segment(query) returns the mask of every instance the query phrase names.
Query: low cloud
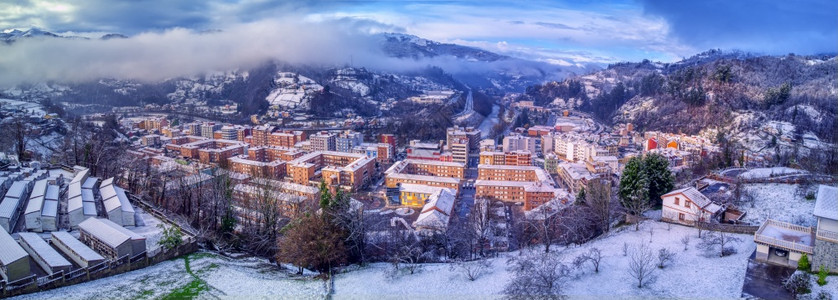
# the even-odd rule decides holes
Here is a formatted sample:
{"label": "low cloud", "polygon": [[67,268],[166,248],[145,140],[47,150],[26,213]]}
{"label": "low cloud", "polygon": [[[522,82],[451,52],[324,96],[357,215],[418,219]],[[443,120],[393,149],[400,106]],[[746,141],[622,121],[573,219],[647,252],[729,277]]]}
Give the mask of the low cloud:
{"label": "low cloud", "polygon": [[324,66],[342,66],[350,63],[375,70],[392,72],[417,70],[436,65],[451,73],[507,72],[535,76],[541,75],[546,65],[513,59],[494,62],[467,61],[451,56],[441,56],[419,59],[390,57],[381,50],[382,37],[373,34],[385,30],[399,31],[398,27],[389,27],[368,20],[346,19],[317,22],[287,19],[281,21],[269,20],[231,26],[221,31],[203,32],[180,28],[159,32],[142,33],[125,39],[109,39],[31,38],[21,39],[9,45],[0,45],[0,86],[8,87],[26,83],[34,83],[50,81],[72,83],[107,78],[152,82],[215,71],[248,70],[272,61],[296,64]]}
{"label": "low cloud", "polygon": [[338,65],[348,63],[351,58],[360,65],[379,65],[382,55],[374,36],[360,33],[332,23],[310,23],[293,20],[276,21],[272,20],[235,25],[216,32],[202,33],[180,28],[154,33],[142,33],[126,39],[95,40],[51,38],[39,38],[21,39],[10,45],[0,45],[0,85],[7,86],[30,82],[52,81],[67,82],[77,82],[100,78],[113,78],[146,81],[153,81],[205,72],[252,68],[269,61],[279,61],[297,64]]}

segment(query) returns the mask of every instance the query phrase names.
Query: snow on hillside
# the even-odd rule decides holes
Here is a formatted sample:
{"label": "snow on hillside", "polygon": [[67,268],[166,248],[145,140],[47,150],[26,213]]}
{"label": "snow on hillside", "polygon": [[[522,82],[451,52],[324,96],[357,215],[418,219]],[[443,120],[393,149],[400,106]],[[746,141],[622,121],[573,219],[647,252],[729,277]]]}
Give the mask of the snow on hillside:
{"label": "snow on hillside", "polygon": [[[557,250],[568,265],[575,257],[593,247],[601,249],[604,256],[599,274],[594,272],[589,265],[585,265],[582,271],[576,271],[577,277],[568,282],[565,291],[572,298],[606,297],[616,295],[658,298],[687,298],[699,295],[705,298],[740,298],[748,258],[755,248],[752,235],[737,235],[744,241],[736,246],[738,253],[724,258],[707,255],[694,247],[698,243],[697,232],[694,228],[674,225],[668,231],[666,223],[648,222],[642,225],[640,231],[635,232],[632,227],[623,227],[607,236],[581,246]],[[506,269],[506,260],[518,253],[510,253],[491,260],[492,272],[474,281],[468,281],[459,271],[451,270],[449,264],[428,264],[417,274],[391,279],[384,275],[390,265],[381,263],[372,264],[359,270],[336,275],[335,284],[335,299],[373,298],[382,296],[404,298],[477,298],[481,299],[500,298],[504,287],[511,275]],[[657,281],[639,290],[627,273],[629,259],[622,254],[622,245],[625,243],[631,246],[640,243],[648,245],[654,251],[665,247],[677,253],[674,263],[664,269],[656,269]],[[685,251],[679,239],[689,235],[692,241],[689,250]],[[654,231],[650,243],[649,227]]]}
{"label": "snow on hillside", "polygon": [[189,265],[192,275],[186,270],[186,259],[178,258],[166,261],[150,267],[93,281],[47,291],[19,296],[12,299],[159,299],[177,293],[182,293],[184,288],[196,279],[192,274],[208,285],[207,290],[200,293],[199,298],[227,298],[231,299],[272,298],[307,299],[323,299],[325,292],[323,281],[304,277],[300,278],[289,275],[265,259],[255,258],[232,259],[209,253],[196,253],[189,256]]}
{"label": "snow on hillside", "polygon": [[740,178],[747,179],[772,178],[785,175],[802,174],[808,174],[808,172],[804,170],[797,169],[785,167],[774,167],[772,168],[758,168],[752,169],[743,173],[739,175]]}
{"label": "snow on hillside", "polygon": [[754,199],[753,207],[746,205],[742,207],[747,213],[744,220],[751,224],[760,225],[767,219],[771,219],[808,226],[815,226],[815,220],[812,214],[814,207],[814,200],[809,200],[805,199],[806,193],[797,193],[801,185],[793,184],[779,184],[772,183],[768,184],[749,184],[744,186],[744,193],[752,195]]}
{"label": "snow on hillside", "polygon": [[285,108],[307,108],[309,104],[310,95],[323,89],[321,85],[309,78],[292,72],[279,72],[275,75],[274,82],[275,87],[265,99],[270,105]]}
{"label": "snow on hillside", "polygon": [[[594,247],[601,249],[604,257],[599,273],[594,273],[589,264],[576,271],[565,287],[565,293],[574,298],[609,297],[620,295],[647,298],[690,298],[700,294],[703,298],[739,298],[743,282],[748,258],[755,248],[751,235],[737,235],[744,241],[734,246],[739,253],[723,258],[716,257],[715,253],[707,254],[695,247],[698,242],[697,231],[693,228],[656,222],[645,222],[637,232],[630,225],[615,229],[608,235],[581,246],[568,248],[556,247],[556,251],[568,265],[578,255]],[[322,299],[325,295],[324,281],[292,275],[264,259],[256,258],[231,259],[210,253],[197,253],[189,256],[188,262],[194,278],[185,268],[187,260],[182,258],[170,260],[147,268],[94,281],[43,292],[21,296],[14,299],[71,298],[75,299],[118,298],[160,298],[179,290],[197,278],[208,285],[208,291],[203,291],[198,297]],[[511,277],[506,268],[508,259],[519,254],[515,252],[502,254],[489,260],[493,270],[473,281],[468,281],[461,272],[450,268],[450,264],[426,264],[418,273],[392,278],[385,275],[390,267],[388,263],[375,263],[362,267],[350,267],[348,271],[336,275],[334,282],[334,298],[343,299],[394,298],[466,298],[485,299],[500,298],[504,287]],[[664,269],[656,269],[653,274],[658,279],[640,290],[627,273],[629,259],[622,254],[622,245],[646,244],[654,251],[664,247],[677,253],[674,262]],[[689,249],[685,251],[680,241],[685,235],[691,238]]]}

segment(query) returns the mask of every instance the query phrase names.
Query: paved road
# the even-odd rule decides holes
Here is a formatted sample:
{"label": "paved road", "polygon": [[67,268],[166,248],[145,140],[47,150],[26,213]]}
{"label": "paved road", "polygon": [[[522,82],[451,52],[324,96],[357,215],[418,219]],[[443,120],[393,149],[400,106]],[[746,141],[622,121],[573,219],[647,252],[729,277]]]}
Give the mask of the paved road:
{"label": "paved road", "polygon": [[455,116],[456,117],[462,116],[470,113],[473,112],[473,97],[471,89],[469,89],[465,105],[463,111]]}
{"label": "paved road", "polygon": [[794,299],[794,296],[782,287],[782,282],[789,278],[795,270],[792,268],[778,266],[756,261],[755,256],[756,250],[749,260],[743,286],[742,297],[747,298],[772,299]]}

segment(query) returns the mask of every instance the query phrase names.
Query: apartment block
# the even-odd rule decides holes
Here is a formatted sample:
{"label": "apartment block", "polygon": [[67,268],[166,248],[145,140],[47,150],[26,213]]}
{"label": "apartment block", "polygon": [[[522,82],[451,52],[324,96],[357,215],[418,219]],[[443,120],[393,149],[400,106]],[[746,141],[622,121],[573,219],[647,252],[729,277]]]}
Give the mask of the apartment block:
{"label": "apartment block", "polygon": [[325,131],[322,131],[317,133],[310,136],[309,140],[311,143],[311,151],[336,151],[337,134]]}
{"label": "apartment block", "polygon": [[316,151],[304,155],[292,160],[287,163],[287,175],[291,177],[292,182],[303,185],[308,185],[313,181],[324,180],[329,186],[339,186],[345,189],[358,189],[370,180],[374,172],[375,163],[373,159],[360,154],[338,152],[334,151]]}

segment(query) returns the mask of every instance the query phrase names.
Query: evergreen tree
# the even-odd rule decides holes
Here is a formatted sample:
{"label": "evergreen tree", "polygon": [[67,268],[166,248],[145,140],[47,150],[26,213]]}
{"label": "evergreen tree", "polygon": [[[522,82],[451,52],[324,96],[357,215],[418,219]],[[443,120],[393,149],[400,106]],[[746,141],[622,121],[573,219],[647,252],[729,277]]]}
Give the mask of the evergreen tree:
{"label": "evergreen tree", "polygon": [[320,208],[325,209],[329,207],[331,205],[332,201],[332,196],[325,182],[326,181],[321,181],[320,190],[320,202],[319,204]]}
{"label": "evergreen tree", "polygon": [[672,190],[674,187],[674,177],[668,168],[669,164],[668,160],[663,156],[656,154],[649,154],[644,157],[643,163],[644,171],[648,180],[648,199],[657,204],[661,204],[661,196]]}
{"label": "evergreen tree", "polygon": [[631,196],[636,193],[636,191],[641,190],[644,195],[648,193],[648,187],[646,186],[645,174],[643,170],[643,159],[640,157],[632,157],[626,164],[620,181],[619,192],[619,198],[625,207],[627,201],[630,201],[635,198]]}
{"label": "evergreen tree", "polygon": [[581,188],[576,197],[576,202],[578,203],[582,203],[586,202],[586,198],[585,187]]}

